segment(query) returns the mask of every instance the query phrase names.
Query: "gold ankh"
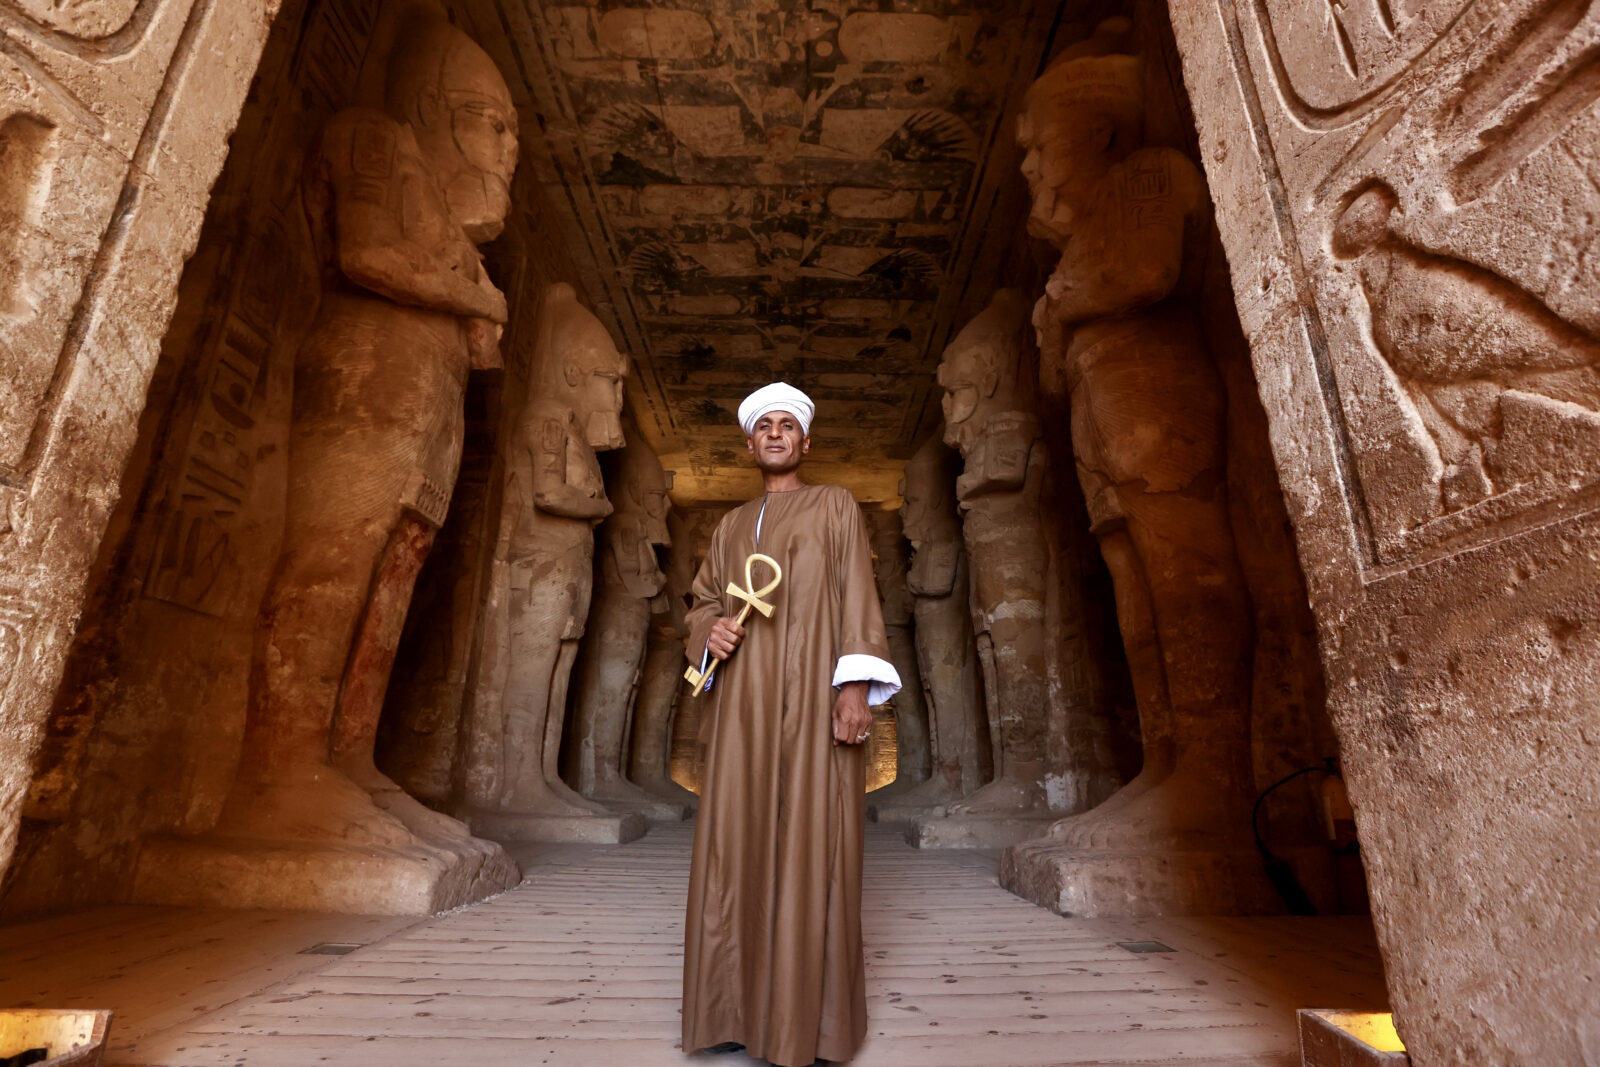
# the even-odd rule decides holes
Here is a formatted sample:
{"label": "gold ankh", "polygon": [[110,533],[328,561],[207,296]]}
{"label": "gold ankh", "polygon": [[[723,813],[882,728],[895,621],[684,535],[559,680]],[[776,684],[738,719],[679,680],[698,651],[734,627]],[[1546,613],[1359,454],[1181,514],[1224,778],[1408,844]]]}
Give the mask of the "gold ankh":
{"label": "gold ankh", "polygon": [[[771,618],[775,606],[761,599],[775,591],[782,579],[782,570],[777,561],[761,553],[753,553],[745,560],[744,573],[745,586],[741,588],[730,581],[726,589],[727,593],[745,602],[735,620],[738,625],[743,626],[752,609],[759,611],[763,616]],[[696,697],[705,691],[720,661],[714,658],[703,673],[692,665],[686,670],[685,677],[694,688],[693,692]],[[774,573],[772,580],[760,589],[755,588],[753,576],[753,565],[759,562],[768,565]]]}

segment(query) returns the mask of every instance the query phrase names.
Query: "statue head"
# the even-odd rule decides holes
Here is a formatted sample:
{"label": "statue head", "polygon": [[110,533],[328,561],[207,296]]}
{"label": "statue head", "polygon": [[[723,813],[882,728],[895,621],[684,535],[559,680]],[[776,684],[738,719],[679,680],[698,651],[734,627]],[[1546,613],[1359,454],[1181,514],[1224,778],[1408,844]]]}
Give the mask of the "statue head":
{"label": "statue head", "polygon": [[608,493],[615,503],[619,514],[625,513],[638,522],[644,539],[651,545],[667,546],[672,542],[666,520],[672,504],[668,495],[672,485],[672,475],[664,470],[654,451],[642,439],[635,428],[626,430],[626,444],[621,453],[618,475],[621,491]]}
{"label": "statue head", "polygon": [[937,381],[944,391],[942,406],[945,419],[945,442],[966,452],[975,443],[989,414],[1014,409],[1019,401],[1018,380],[1022,350],[1022,331],[1029,321],[1030,308],[1025,298],[1015,289],[998,290],[987,307],[969,322],[946,348],[937,372]]}
{"label": "statue head", "polygon": [[898,488],[905,503],[900,513],[903,534],[915,550],[928,543],[959,539],[961,534],[954,485],[960,472],[961,458],[945,444],[939,435],[933,435],[919,448],[907,462]]}
{"label": "statue head", "polygon": [[409,124],[445,195],[451,214],[475,244],[491,240],[501,232],[510,204],[510,183],[517,159],[517,118],[506,83],[490,57],[470,37],[435,14],[417,15],[401,29],[387,68],[385,107],[392,118]]}
{"label": "statue head", "polygon": [[873,510],[864,513],[869,530],[869,539],[875,561],[874,571],[880,585],[890,585],[898,578],[903,578],[907,565],[907,554],[902,525],[902,510]]}
{"label": "statue head", "polygon": [[1102,21],[1093,37],[1065,49],[1029,89],[1018,121],[1017,143],[1026,152],[1021,167],[1032,197],[1027,231],[1060,247],[1073,231],[1077,214],[1091,209],[1088,194],[1106,170],[1141,145],[1145,105],[1140,58],[1124,53],[1132,24],[1120,17]]}
{"label": "statue head", "polygon": [[590,446],[600,451],[624,447],[625,441],[621,419],[623,404],[623,385],[628,369],[626,357],[619,352],[604,324],[580,303],[573,287],[563,282],[548,286],[540,312],[539,343],[533,355],[531,395],[541,401],[569,405]]}

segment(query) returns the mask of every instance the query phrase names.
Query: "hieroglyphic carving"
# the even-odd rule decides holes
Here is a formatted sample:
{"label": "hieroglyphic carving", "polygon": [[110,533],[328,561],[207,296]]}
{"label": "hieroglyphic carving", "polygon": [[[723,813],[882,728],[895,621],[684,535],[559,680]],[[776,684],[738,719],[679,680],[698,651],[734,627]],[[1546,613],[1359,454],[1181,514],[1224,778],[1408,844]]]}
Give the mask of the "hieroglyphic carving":
{"label": "hieroglyphic carving", "polygon": [[[0,111],[6,155],[0,231],[0,397],[0,474],[10,532],[0,539],[0,585],[27,585],[33,610],[13,628],[27,670],[13,672],[0,731],[0,866],[9,860],[23,794],[84,599],[85,589],[135,437],[134,430],[172,307],[178,273],[199,229],[209,188],[217,175],[277,5],[267,0],[222,4],[181,0],[60,5],[31,1],[0,3]],[[54,129],[42,153],[38,147],[44,125]]]}
{"label": "hieroglyphic carving", "polygon": [[[1569,452],[1563,471],[1538,470],[1549,456],[1538,440],[1571,439],[1578,452],[1595,449],[1590,416],[1569,406],[1593,410],[1588,377],[1600,319],[1590,295],[1600,287],[1591,218],[1600,207],[1600,173],[1592,147],[1600,130],[1600,69],[1591,55],[1597,16],[1579,0],[1532,0],[1506,5],[1440,0],[1393,20],[1383,0],[1339,6],[1332,16],[1300,19],[1302,33],[1287,33],[1290,11],[1265,1],[1223,5],[1237,43],[1249,24],[1262,30],[1266,77],[1246,96],[1262,124],[1264,172],[1287,244],[1287,282],[1306,295],[1302,314],[1339,435],[1346,491],[1358,511],[1368,566],[1388,570],[1496,539],[1594,486],[1593,464]],[[1459,354],[1424,370],[1420,349],[1460,348]]]}
{"label": "hieroglyphic carving", "polygon": [[267,377],[285,297],[296,289],[290,274],[297,262],[281,225],[269,217],[246,243],[245,269],[236,272],[234,291],[201,356],[197,371],[206,381],[164,512],[145,584],[146,595],[219,616],[230,606],[239,576],[231,538],[251,496],[258,448],[256,430],[265,402]]}

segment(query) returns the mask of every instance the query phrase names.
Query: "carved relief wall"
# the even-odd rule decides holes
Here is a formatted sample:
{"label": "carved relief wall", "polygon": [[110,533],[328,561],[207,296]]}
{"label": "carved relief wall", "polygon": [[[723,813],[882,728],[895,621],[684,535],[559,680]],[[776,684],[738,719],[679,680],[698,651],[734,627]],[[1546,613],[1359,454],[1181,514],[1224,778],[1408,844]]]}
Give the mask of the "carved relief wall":
{"label": "carved relief wall", "polygon": [[177,277],[198,233],[204,206],[277,5],[271,1],[221,5],[207,0],[131,0],[99,5],[61,5],[28,0],[0,2],[0,704],[0,868],[10,858],[34,756],[54,695],[95,554],[117,496],[118,477],[134,443],[137,418],[172,308]]}
{"label": "carved relief wall", "polygon": [[[1568,945],[1592,943],[1600,929],[1593,903],[1597,793],[1592,690],[1600,664],[1593,579],[1600,395],[1594,391],[1600,304],[1595,218],[1600,207],[1600,82],[1594,77],[1600,14],[1584,3],[1445,1],[1315,6],[1224,0],[1173,10],[1233,282],[1318,623],[1334,719],[1351,785],[1399,1029],[1416,1063],[1578,1062],[1593,1051],[1596,996]],[[1461,932],[1448,940],[1418,935],[1443,928]]]}

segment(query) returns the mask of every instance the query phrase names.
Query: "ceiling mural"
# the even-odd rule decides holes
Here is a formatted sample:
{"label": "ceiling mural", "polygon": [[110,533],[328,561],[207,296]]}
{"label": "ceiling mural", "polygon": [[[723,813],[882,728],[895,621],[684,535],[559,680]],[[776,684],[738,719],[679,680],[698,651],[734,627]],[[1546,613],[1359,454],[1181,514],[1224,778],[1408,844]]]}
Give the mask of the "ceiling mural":
{"label": "ceiling mural", "polygon": [[816,476],[845,481],[865,499],[892,497],[900,463],[939,416],[932,375],[984,239],[1015,242],[1023,233],[989,234],[997,189],[1017,178],[1011,109],[1041,64],[1058,4],[1025,0],[1005,5],[916,0],[871,4],[794,0],[687,0],[670,7],[528,2],[526,8],[501,9],[537,111],[523,122],[540,180],[562,215],[599,311],[634,358],[633,415],[676,476],[679,500],[743,498],[754,484],[733,419],[739,401],[752,387],[780,377],[810,391],[819,404],[813,456]]}

